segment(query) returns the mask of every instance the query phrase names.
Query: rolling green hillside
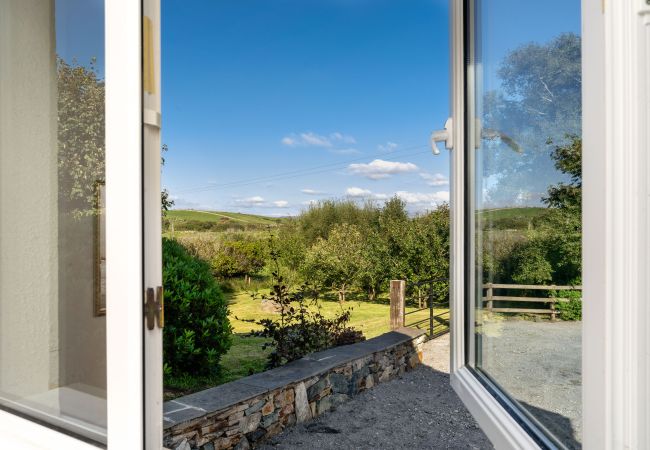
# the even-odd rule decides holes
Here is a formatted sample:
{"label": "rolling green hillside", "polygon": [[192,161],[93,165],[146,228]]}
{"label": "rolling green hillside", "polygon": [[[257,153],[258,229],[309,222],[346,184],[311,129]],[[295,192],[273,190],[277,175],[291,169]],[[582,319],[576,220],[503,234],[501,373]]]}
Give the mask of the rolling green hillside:
{"label": "rolling green hillside", "polygon": [[165,228],[169,228],[173,222],[175,230],[202,231],[223,231],[227,229],[259,229],[270,226],[275,226],[287,219],[284,218],[276,218],[247,214],[218,211],[176,210],[171,210],[167,212],[165,223]]}
{"label": "rolling green hillside", "polygon": [[535,220],[541,218],[548,213],[549,209],[541,207],[524,207],[520,208],[510,208],[488,209],[477,212],[477,219],[490,228],[499,229],[527,229],[530,223],[534,224]]}

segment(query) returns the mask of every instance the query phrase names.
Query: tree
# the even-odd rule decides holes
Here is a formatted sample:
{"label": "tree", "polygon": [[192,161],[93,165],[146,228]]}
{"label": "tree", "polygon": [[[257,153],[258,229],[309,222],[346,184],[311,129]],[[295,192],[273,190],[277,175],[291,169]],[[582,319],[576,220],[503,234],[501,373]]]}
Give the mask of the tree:
{"label": "tree", "polygon": [[[168,190],[166,188],[161,191],[161,208],[163,217],[166,216],[167,211],[169,211],[173,206],[175,202],[170,197]],[[161,148],[161,171],[164,166],[166,161],[164,155],[168,150],[168,146],[164,143]]]}
{"label": "tree", "polygon": [[[581,130],[581,41],[579,36],[565,32],[546,44],[530,43],[513,50],[505,57],[496,74],[500,81],[498,89],[486,92],[483,101],[483,123],[482,144],[486,151],[482,161],[485,177],[492,177],[495,181],[488,193],[490,202],[502,206],[520,203],[533,204],[539,200],[550,183],[558,178],[547,145],[549,140],[560,142],[566,135],[579,135]],[[514,152],[510,144],[497,136],[507,136],[510,143],[515,142],[519,152]]]}
{"label": "tree", "polygon": [[226,277],[246,276],[247,278],[263,268],[266,260],[266,253],[263,241],[241,240],[221,242],[220,250],[212,260],[212,267],[216,275]]}
{"label": "tree", "polygon": [[62,203],[69,205],[69,210],[73,217],[79,217],[97,214],[97,185],[103,183],[105,178],[105,82],[100,79],[95,66],[96,60],[92,59],[88,67],[67,63],[59,57],[57,61],[58,150],[59,198]]}
{"label": "tree", "polygon": [[311,279],[324,286],[330,286],[338,291],[339,302],[344,302],[349,289],[354,283],[358,274],[363,266],[363,237],[357,226],[343,223],[332,226],[327,239],[319,238],[307,253],[305,268],[305,277]]}

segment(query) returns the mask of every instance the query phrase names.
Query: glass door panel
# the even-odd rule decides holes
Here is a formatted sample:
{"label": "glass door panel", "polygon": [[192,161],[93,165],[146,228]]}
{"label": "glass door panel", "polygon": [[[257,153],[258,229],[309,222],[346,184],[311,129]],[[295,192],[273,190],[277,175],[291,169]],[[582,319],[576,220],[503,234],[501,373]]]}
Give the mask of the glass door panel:
{"label": "glass door panel", "polygon": [[104,0],[0,0],[0,407],[94,441],[105,442],[107,417],[106,386],[106,327],[105,162]]}
{"label": "glass door panel", "polygon": [[581,72],[580,1],[555,0],[543,3],[517,0],[472,0],[467,2],[466,130],[466,171],[469,190],[466,215],[469,251],[467,364],[474,369],[482,381],[543,445],[579,448],[581,440],[581,122]]}

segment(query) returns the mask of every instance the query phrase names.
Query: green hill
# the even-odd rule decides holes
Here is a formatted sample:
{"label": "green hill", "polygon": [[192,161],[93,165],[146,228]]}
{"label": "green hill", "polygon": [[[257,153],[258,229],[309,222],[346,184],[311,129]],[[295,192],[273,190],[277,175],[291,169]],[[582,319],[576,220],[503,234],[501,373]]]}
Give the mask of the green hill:
{"label": "green hill", "polygon": [[178,230],[203,231],[223,231],[229,229],[259,229],[271,226],[276,226],[287,218],[276,218],[257,215],[219,211],[195,210],[171,210],[167,212],[165,223],[165,228],[169,228],[173,222],[174,229]]}
{"label": "green hill", "polygon": [[522,207],[520,208],[499,208],[482,210],[477,212],[477,219],[483,223],[484,227],[488,227],[494,229],[526,229],[537,220],[541,218],[548,213],[549,209],[541,207]]}

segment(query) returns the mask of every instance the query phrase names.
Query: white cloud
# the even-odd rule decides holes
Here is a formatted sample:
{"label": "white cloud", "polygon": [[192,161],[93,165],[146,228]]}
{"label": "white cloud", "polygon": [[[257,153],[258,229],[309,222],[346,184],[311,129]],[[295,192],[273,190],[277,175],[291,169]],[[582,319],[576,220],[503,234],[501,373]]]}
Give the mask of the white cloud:
{"label": "white cloud", "polygon": [[419,170],[415,164],[408,162],[401,162],[387,161],[379,159],[376,159],[369,163],[350,164],[348,167],[349,172],[353,174],[358,175],[375,180],[387,178],[395,174],[413,172]]}
{"label": "white cloud", "polygon": [[356,187],[350,187],[346,189],[346,195],[352,197],[366,197],[371,195],[373,193],[369,190]]}
{"label": "white cloud", "polygon": [[314,205],[318,204],[318,201],[313,199],[310,199],[310,200],[302,202],[303,205],[308,206]]}
{"label": "white cloud", "polygon": [[263,197],[259,196],[251,196],[253,197],[249,197],[241,199],[236,199],[235,202],[243,207],[250,207],[259,206],[263,205],[265,201]]}
{"label": "white cloud", "polygon": [[333,132],[335,133],[330,134],[330,139],[333,141],[339,142],[347,144],[354,144],[357,142],[355,138],[351,136],[342,134],[343,133],[337,132]]}
{"label": "white cloud", "polygon": [[[355,144],[357,140],[353,137],[339,132],[334,132],[327,136],[323,135],[320,135],[310,131],[299,133],[292,133],[282,138],[280,142],[284,145],[292,147],[310,147],[333,148],[341,144]],[[336,151],[344,152],[357,151],[354,149],[340,149]]]}
{"label": "white cloud", "polygon": [[303,189],[300,191],[304,194],[309,195],[322,195],[326,194],[325,192],[312,189]]}
{"label": "white cloud", "polygon": [[370,190],[357,187],[348,187],[345,192],[346,196],[354,198],[367,198],[379,200],[387,199],[387,195],[379,193],[374,193]]}
{"label": "white cloud", "polygon": [[251,196],[251,197],[236,199],[233,202],[237,205],[244,208],[251,208],[255,207],[262,208],[289,208],[289,202],[285,200],[267,201],[261,196]]}
{"label": "white cloud", "polygon": [[394,150],[398,147],[398,144],[390,141],[389,141],[384,144],[381,144],[377,147],[379,151],[384,152],[390,152]]}
{"label": "white cloud", "polygon": [[420,172],[420,177],[425,180],[426,184],[430,186],[443,186],[449,184],[449,179],[444,175],[440,173],[432,174],[425,172]]}
{"label": "white cloud", "polygon": [[402,191],[398,191],[394,194],[397,196],[408,204],[419,205],[426,205],[435,206],[441,203],[449,201],[449,191],[441,191],[430,193],[426,193]]}

